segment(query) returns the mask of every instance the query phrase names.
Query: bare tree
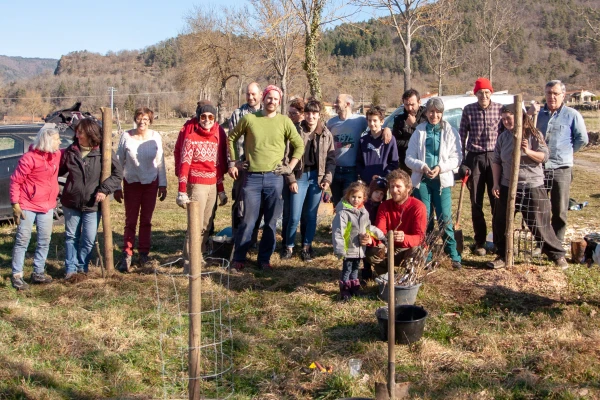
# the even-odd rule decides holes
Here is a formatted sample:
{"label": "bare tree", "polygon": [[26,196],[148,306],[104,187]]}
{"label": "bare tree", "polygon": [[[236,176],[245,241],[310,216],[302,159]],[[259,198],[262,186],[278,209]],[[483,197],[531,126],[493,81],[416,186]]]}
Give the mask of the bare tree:
{"label": "bare tree", "polygon": [[585,4],[581,5],[576,5],[571,1],[567,2],[567,7],[574,12],[584,21],[585,25],[578,35],[578,37],[596,43],[600,43],[600,8],[596,5],[592,5],[594,2],[589,5]]}
{"label": "bare tree", "polygon": [[293,63],[300,58],[300,51],[302,47],[302,30],[300,22],[296,17],[295,10],[291,2],[287,0],[248,0],[252,8],[244,10],[238,21],[243,33],[256,40],[263,57],[276,73],[283,93],[281,101],[281,108],[283,113],[287,103],[289,74]]}
{"label": "bare tree", "polygon": [[296,11],[296,14],[304,26],[305,48],[305,58],[303,66],[306,73],[311,95],[311,96],[321,100],[322,94],[319,78],[317,52],[317,46],[320,39],[323,20],[323,14],[328,0],[289,0]]}
{"label": "bare tree", "polygon": [[461,23],[463,18],[458,9],[458,4],[457,0],[439,0],[430,11],[431,20],[425,45],[433,57],[426,57],[426,61],[437,77],[438,83],[438,95],[443,95],[443,77],[450,71],[461,66],[465,62],[465,58],[460,56],[457,46],[457,40],[464,35],[464,28]]}
{"label": "bare tree", "polygon": [[493,82],[493,53],[501,46],[505,44],[508,40],[520,27],[519,23],[520,19],[516,8],[511,0],[481,0],[477,5],[477,17],[475,23],[477,34],[486,48],[488,59],[488,73],[490,82]]}
{"label": "bare tree", "polygon": [[404,52],[404,90],[410,89],[412,73],[411,65],[412,47],[412,40],[418,31],[429,24],[429,19],[427,13],[427,6],[433,2],[433,0],[355,0],[355,3],[359,5],[373,8],[376,10],[385,10],[390,16],[382,21],[392,26],[395,30],[403,46]]}
{"label": "bare tree", "polygon": [[207,85],[214,81],[218,89],[217,109],[219,122],[223,120],[223,107],[226,97],[227,84],[230,80],[239,76],[244,57],[249,57],[250,48],[247,44],[248,40],[235,34],[232,18],[232,14],[228,9],[212,10],[198,6],[187,19],[188,34],[181,37],[182,56],[184,61],[179,81],[180,86],[187,89],[192,88],[200,93],[208,91]]}

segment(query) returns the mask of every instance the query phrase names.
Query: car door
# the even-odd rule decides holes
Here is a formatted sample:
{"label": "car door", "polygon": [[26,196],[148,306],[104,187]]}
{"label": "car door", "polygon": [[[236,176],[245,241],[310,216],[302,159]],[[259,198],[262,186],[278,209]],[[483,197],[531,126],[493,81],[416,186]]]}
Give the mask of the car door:
{"label": "car door", "polygon": [[10,201],[9,191],[10,183],[10,178],[16,167],[20,158],[24,151],[24,140],[16,136],[0,134],[0,220],[6,219],[12,217],[12,207]]}

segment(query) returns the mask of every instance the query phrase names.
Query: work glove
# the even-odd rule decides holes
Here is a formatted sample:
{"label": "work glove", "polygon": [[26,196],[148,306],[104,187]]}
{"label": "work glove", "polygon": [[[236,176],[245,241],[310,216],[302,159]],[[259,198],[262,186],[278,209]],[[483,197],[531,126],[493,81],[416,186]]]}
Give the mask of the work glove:
{"label": "work glove", "polygon": [[178,205],[184,209],[186,209],[186,206],[190,201],[188,196],[187,193],[183,192],[178,192],[178,197],[177,195],[176,201],[177,205]]}
{"label": "work glove", "polygon": [[292,169],[289,166],[285,165],[278,164],[274,171],[274,174],[277,175],[288,175],[292,173]]}
{"label": "work glove", "polygon": [[122,190],[118,190],[114,192],[113,196],[115,201],[119,202],[117,203],[122,203],[123,199],[123,192]]}
{"label": "work glove", "polygon": [[471,171],[469,167],[465,164],[462,164],[459,169],[458,174],[461,179],[465,177],[471,175]]}
{"label": "work glove", "polygon": [[235,167],[239,170],[248,170],[249,166],[249,162],[247,161],[236,161],[235,163]]}
{"label": "work glove", "polygon": [[167,188],[163,186],[159,186],[157,196],[161,202],[164,201],[167,195]]}
{"label": "work glove", "polygon": [[16,203],[12,205],[13,213],[14,220],[16,225],[19,225],[21,219],[25,220],[26,219],[24,214],[21,208],[19,203]]}
{"label": "work glove", "polygon": [[218,195],[220,201],[219,206],[223,206],[227,204],[228,200],[228,199],[227,195],[225,191],[221,191],[223,192],[219,192]]}

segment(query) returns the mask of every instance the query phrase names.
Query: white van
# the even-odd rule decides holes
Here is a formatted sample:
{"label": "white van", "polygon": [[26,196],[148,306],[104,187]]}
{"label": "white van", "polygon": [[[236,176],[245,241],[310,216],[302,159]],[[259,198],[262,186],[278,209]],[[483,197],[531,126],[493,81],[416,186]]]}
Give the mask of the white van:
{"label": "white van", "polygon": [[[443,101],[445,110],[442,119],[448,122],[458,131],[459,129],[463,110],[466,105],[477,102],[477,99],[475,95],[451,95],[447,96],[439,96]],[[503,93],[498,94],[494,93],[491,97],[491,101],[501,104],[513,104],[515,95]],[[396,115],[402,113],[404,109],[403,104],[384,120],[384,126],[393,129],[393,123]],[[421,100],[424,106],[429,98]]]}

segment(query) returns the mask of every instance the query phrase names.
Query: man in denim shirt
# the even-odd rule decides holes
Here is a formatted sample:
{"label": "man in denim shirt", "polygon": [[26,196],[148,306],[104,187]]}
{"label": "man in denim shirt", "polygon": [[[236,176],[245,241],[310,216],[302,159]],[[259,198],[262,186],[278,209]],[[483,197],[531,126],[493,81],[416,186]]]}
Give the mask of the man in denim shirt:
{"label": "man in denim shirt", "polygon": [[588,145],[588,135],[582,115],[577,111],[563,104],[566,90],[565,85],[559,80],[552,80],[546,84],[545,91],[546,105],[540,110],[539,104],[530,108],[529,113],[532,114],[539,111],[536,127],[543,133],[549,149],[549,158],[545,165],[546,181],[552,185],[550,190],[551,204],[551,224],[559,240],[564,241],[567,222],[567,214],[572,176],[573,154]]}

